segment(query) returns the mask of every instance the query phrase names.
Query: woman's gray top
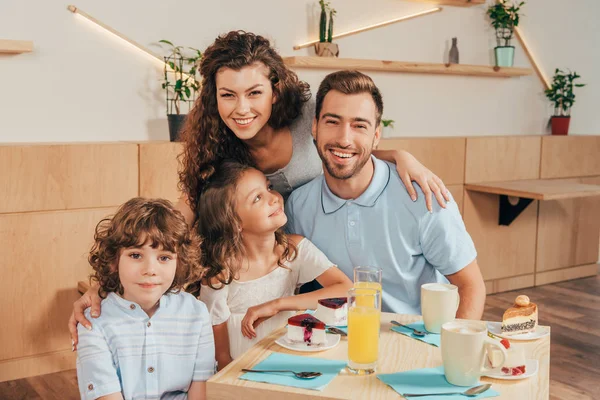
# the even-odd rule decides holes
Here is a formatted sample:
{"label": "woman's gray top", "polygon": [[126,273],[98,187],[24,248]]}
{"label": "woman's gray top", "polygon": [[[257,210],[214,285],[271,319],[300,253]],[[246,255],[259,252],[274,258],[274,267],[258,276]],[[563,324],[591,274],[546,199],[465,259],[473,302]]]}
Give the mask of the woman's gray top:
{"label": "woman's gray top", "polygon": [[298,187],[310,181],[322,173],[322,162],[315,147],[311,133],[312,129],[312,124],[315,114],[315,101],[308,100],[304,105],[301,113],[292,123],[289,127],[291,132],[292,140],[292,156],[290,161],[286,166],[275,172],[266,175],[275,190],[282,194],[285,201],[292,191]]}

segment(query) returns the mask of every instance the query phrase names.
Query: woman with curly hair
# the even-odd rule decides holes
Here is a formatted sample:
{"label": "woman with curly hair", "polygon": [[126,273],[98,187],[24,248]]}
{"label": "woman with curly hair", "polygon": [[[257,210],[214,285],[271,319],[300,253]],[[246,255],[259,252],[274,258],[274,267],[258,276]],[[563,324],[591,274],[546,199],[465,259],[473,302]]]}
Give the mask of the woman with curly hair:
{"label": "woman with curly hair", "polygon": [[207,307],[193,296],[181,291],[185,284],[198,281],[202,276],[200,261],[200,239],[194,231],[189,230],[183,217],[167,200],[134,198],[122,205],[113,217],[104,219],[97,225],[94,244],[89,255],[89,261],[94,271],[91,277],[99,284],[99,293],[102,298],[102,316],[96,319],[93,330],[88,330],[79,324],[79,348],[77,360],[77,372],[81,399],[109,399],[158,398],[187,395],[187,399],[206,399],[205,381],[214,373],[215,355],[213,332]]}

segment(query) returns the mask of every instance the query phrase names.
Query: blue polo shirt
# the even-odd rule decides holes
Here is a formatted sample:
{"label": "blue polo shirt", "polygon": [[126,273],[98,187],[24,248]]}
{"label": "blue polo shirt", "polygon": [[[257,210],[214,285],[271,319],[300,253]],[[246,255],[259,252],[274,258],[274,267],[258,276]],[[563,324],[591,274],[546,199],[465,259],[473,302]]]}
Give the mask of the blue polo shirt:
{"label": "blue polo shirt", "polygon": [[106,299],[102,301],[102,314],[96,319],[90,319],[90,308],[85,311],[86,318],[93,322],[91,332],[78,325],[79,341],[77,363],[78,382],[81,399],[90,400],[116,392],[121,392],[125,400],[158,399],[186,399],[191,381],[205,381],[213,375],[215,363],[215,351],[212,326],[206,305],[190,294],[181,292],[165,294],[161,297],[158,309],[150,319],[138,304],[124,299],[113,293],[109,293]]}
{"label": "blue polo shirt", "polygon": [[357,266],[377,266],[383,269],[382,288],[382,311],[404,314],[421,314],[420,289],[421,284],[437,282],[447,283],[445,276],[456,273],[476,259],[476,251],[472,240],[467,232],[456,203],[452,199],[444,210],[435,201],[433,213],[428,212],[421,188],[415,185],[418,195],[417,201],[412,201],[393,164],[372,157],[374,175],[367,189],[358,198],[350,200],[341,199],[332,193],[322,175],[292,192],[285,207],[288,218],[287,231],[305,236],[327,255],[348,277],[353,278],[353,268]]}

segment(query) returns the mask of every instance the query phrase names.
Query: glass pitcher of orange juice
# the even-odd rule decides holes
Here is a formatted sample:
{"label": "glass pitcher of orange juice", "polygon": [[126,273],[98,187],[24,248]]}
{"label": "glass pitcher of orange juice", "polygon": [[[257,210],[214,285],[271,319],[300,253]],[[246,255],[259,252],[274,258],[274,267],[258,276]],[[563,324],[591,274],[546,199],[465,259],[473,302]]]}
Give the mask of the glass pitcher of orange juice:
{"label": "glass pitcher of orange juice", "polygon": [[370,288],[353,288],[348,293],[348,368],[351,372],[362,375],[371,374],[375,372],[378,359],[381,307],[381,290]]}

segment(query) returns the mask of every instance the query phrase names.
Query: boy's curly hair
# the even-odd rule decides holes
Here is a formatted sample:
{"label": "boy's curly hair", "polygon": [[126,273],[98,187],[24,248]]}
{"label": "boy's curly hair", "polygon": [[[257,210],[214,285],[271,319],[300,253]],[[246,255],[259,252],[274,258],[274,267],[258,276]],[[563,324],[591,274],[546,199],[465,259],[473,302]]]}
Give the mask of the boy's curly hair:
{"label": "boy's curly hair", "polygon": [[200,238],[193,230],[188,228],[183,216],[168,200],[158,199],[147,199],[139,197],[130,200],[123,204],[112,217],[101,220],[96,227],[94,238],[95,242],[89,254],[88,260],[94,271],[89,278],[99,283],[99,296],[104,299],[108,293],[113,292],[123,295],[123,288],[119,279],[118,264],[122,250],[131,247],[140,247],[148,243],[154,248],[160,247],[177,255],[177,265],[174,280],[167,292],[179,292],[187,283],[196,282],[202,278],[203,272],[200,263]]}

